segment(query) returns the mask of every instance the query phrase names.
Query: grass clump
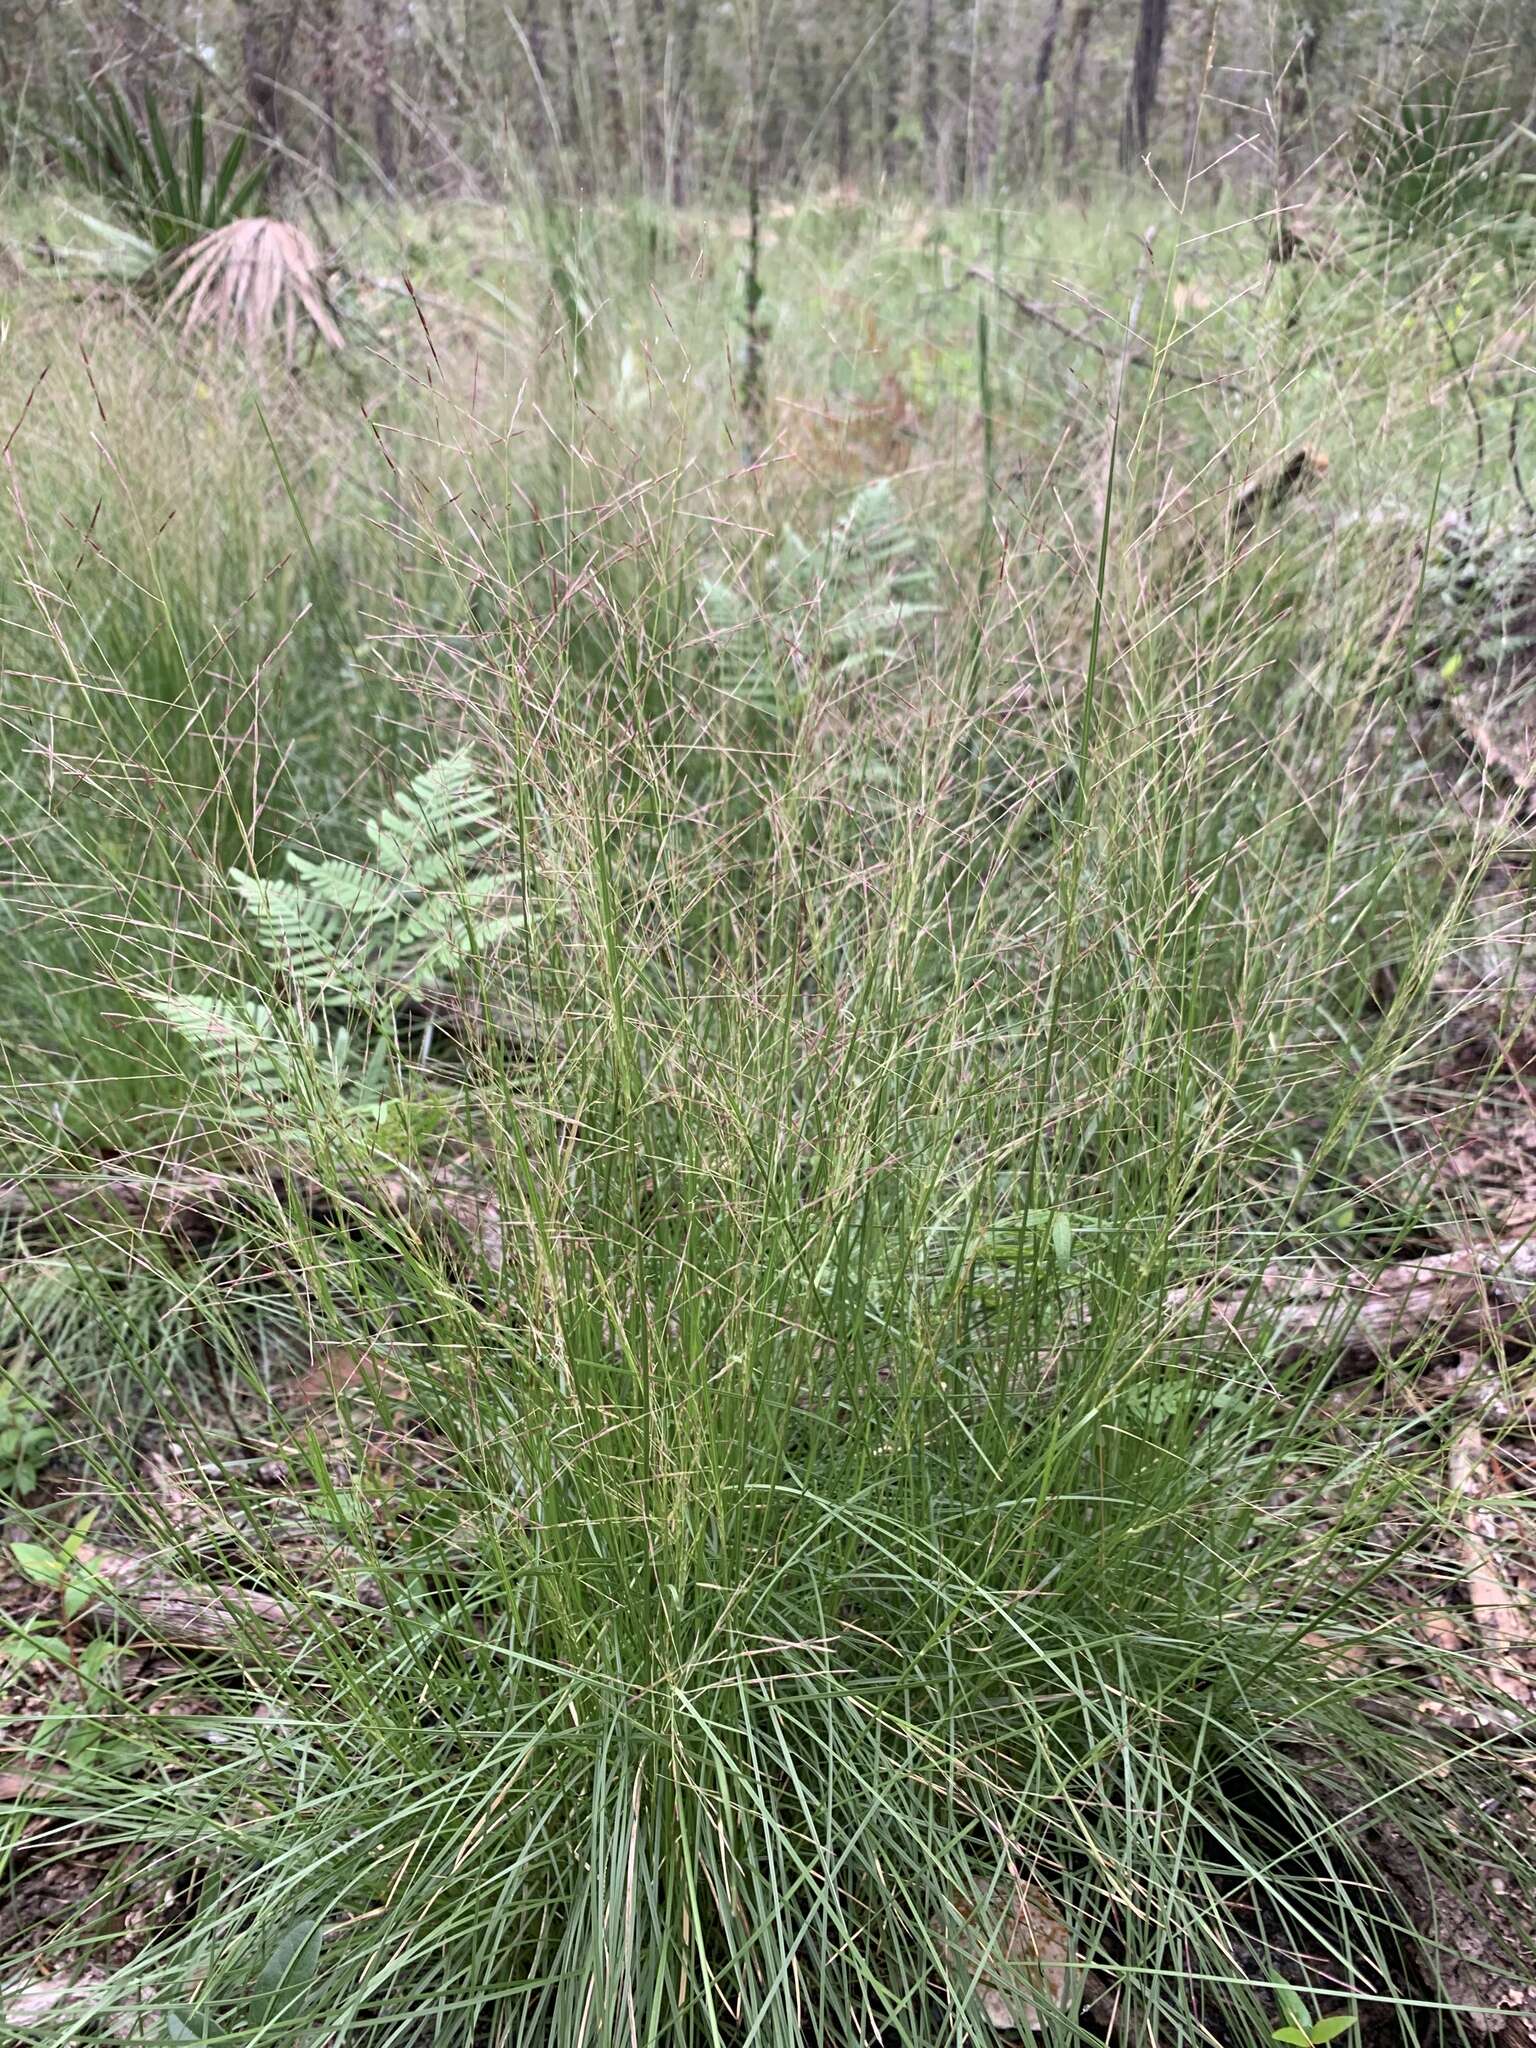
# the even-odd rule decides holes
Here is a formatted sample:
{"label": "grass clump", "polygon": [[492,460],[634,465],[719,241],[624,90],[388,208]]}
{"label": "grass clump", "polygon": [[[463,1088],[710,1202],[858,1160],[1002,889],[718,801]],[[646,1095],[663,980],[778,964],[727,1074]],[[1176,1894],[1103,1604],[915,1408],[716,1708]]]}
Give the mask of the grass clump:
{"label": "grass clump", "polygon": [[[123,524],[67,589],[51,530],[6,598],[28,712],[6,722],[5,827],[29,961],[4,1104],[21,1169],[4,1236],[5,1341],[66,1446],[17,1495],[28,1830],[12,1847],[10,1924],[61,1996],[30,2035],[271,2043],[980,2043],[1027,2003],[1052,2038],[1265,2042],[1286,2022],[1427,2041],[1463,2006],[1451,1908],[1492,1923],[1484,1865],[1520,1887],[1509,1698],[1475,1654],[1418,1625],[1447,1583],[1443,1467],[1458,1413],[1429,1327],[1360,1388],[1330,1343],[1295,1343],[1283,1284],[1420,1250],[1447,1220],[1411,1097],[1432,1059],[1435,983],[1514,827],[1457,810],[1417,753],[1412,588],[1423,526],[1346,519],[1382,459],[1359,419],[1413,417],[1401,488],[1466,458],[1462,417],[1398,393],[1403,311],[1367,279],[1315,286],[1367,359],[1349,378],[1239,289],[1240,257],[1212,236],[1119,288],[1166,307],[1134,368],[1068,339],[987,328],[988,457],[956,394],[974,363],[975,305],[928,287],[935,251],[841,225],[839,293],[888,289],[914,326],[838,364],[843,394],[897,376],[910,472],[868,474],[844,414],[738,471],[728,365],[669,383],[657,369],[731,333],[734,263],[648,244],[628,322],[558,282],[499,336],[535,396],[484,395],[472,325],[433,307],[420,360],[369,398],[377,490],[332,488],[346,438],[313,379],[273,418],[232,384],[220,444],[234,517],[216,545]],[[773,367],[787,391],[826,387],[826,321],[777,285]],[[1162,379],[1196,289],[1252,387]],[[78,501],[86,469],[60,436],[38,445],[16,501]],[[38,1903],[50,1864],[86,1872],[62,1904]],[[1293,462],[1303,430],[1331,442],[1330,468]],[[624,340],[657,294],[653,355]]]}

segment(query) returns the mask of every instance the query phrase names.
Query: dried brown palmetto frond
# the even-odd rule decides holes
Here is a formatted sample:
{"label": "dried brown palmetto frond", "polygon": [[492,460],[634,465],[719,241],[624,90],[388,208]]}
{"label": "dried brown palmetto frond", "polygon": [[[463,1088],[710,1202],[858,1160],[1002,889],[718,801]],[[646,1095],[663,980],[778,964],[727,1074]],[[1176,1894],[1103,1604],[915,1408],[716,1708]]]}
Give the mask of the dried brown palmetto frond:
{"label": "dried brown palmetto frond", "polygon": [[274,326],[281,322],[285,363],[293,365],[301,316],[329,347],[340,350],[343,338],[326,294],[320,254],[311,238],[294,225],[264,215],[236,220],[197,239],[182,259],[183,273],[167,301],[168,308],[183,303],[182,328],[187,336],[212,323],[222,340],[238,333],[249,354],[261,352]]}

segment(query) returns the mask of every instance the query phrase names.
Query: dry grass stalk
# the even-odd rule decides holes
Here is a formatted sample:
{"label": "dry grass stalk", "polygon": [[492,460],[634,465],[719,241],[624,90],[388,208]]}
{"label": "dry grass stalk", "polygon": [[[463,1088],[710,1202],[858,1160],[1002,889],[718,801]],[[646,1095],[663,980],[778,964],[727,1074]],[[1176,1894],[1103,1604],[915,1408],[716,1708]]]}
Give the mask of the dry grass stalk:
{"label": "dry grass stalk", "polygon": [[276,321],[282,320],[285,364],[293,367],[301,315],[329,347],[340,350],[343,338],[327,299],[321,256],[313,241],[298,227],[267,216],[239,219],[198,238],[182,259],[185,270],[167,302],[168,308],[186,302],[182,332],[189,336],[211,322],[222,341],[238,331],[249,355],[260,354]]}

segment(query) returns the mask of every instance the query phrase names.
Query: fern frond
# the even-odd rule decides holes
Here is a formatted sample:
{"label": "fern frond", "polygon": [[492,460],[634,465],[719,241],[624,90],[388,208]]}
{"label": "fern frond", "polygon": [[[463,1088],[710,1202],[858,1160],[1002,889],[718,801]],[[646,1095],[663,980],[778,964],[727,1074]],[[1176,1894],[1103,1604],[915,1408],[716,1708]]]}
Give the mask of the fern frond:
{"label": "fern frond", "polygon": [[254,1104],[288,1103],[314,1093],[313,1078],[322,1067],[345,1062],[348,1036],[340,1031],[324,1049],[316,1025],[291,1018],[280,1020],[268,1007],[255,1003],[236,1004],[190,993],[156,997],[153,1008],[196,1049],[208,1072],[220,1080],[238,1104],[241,1099]]}
{"label": "fern frond", "polygon": [[289,851],[288,863],[312,898],[337,912],[343,920],[369,926],[390,913],[398,902],[403,878],[397,873],[381,871],[355,862],[332,858],[313,861]]}
{"label": "fern frond", "polygon": [[484,917],[508,897],[509,878],[496,872],[467,878],[457,885],[415,899],[397,925],[400,947],[406,951],[420,943],[435,942],[455,928],[462,929],[468,939],[484,933]]}
{"label": "fern frond", "polygon": [[915,619],[936,612],[937,579],[931,553],[911,527],[888,480],[877,480],[856,493],[846,512],[811,543],[787,529],[768,564],[761,610],[722,579],[704,583],[699,600],[716,658],[741,696],[762,698],[761,673],[776,658],[796,671],[813,664],[828,673],[873,675],[898,663],[906,654],[905,633]]}
{"label": "fern frond", "polygon": [[502,836],[492,792],[479,778],[473,755],[467,749],[438,761],[417,776],[366,829],[381,870],[410,879],[419,887],[429,887],[452,874],[453,866],[493,847]]}
{"label": "fern frond", "polygon": [[522,929],[525,921],[520,913],[510,912],[444,933],[426,947],[414,964],[410,978],[410,989],[414,991],[444,977],[486,949]]}
{"label": "fern frond", "polygon": [[340,914],[322,899],[286,880],[256,878],[234,869],[230,876],[255,926],[259,944],[295,985],[319,998],[351,992],[355,977],[348,974],[342,956],[343,929]]}
{"label": "fern frond", "polygon": [[191,1045],[237,1118],[259,1113],[287,1141],[375,1145],[398,1126],[419,1128],[425,1107],[402,1092],[397,1012],[524,924],[512,875],[476,863],[504,837],[492,796],[467,752],[448,757],[419,774],[367,830],[376,855],[372,863],[290,855],[288,876],[265,878],[230,870],[257,944],[277,971],[278,985],[296,1000],[271,1008],[252,1001],[199,994],[147,995],[150,1006]]}

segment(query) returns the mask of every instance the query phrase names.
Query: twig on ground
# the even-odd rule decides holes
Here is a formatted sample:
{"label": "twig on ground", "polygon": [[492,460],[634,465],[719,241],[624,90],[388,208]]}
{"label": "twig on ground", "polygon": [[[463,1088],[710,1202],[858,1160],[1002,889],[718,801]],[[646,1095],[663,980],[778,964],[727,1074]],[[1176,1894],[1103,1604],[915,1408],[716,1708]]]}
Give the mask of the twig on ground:
{"label": "twig on ground", "polygon": [[1235,391],[1244,388],[1238,378],[1215,370],[1190,371],[1134,345],[1109,346],[1065,320],[1051,308],[1020,294],[983,267],[971,266],[965,275],[992,288],[1019,312],[1117,365],[1128,363],[1150,372],[1164,372],[1180,381],[1198,386],[1208,385]]}
{"label": "twig on ground", "polygon": [[1450,1448],[1447,1476],[1451,1490],[1461,1497],[1461,1552],[1470,1605],[1488,1658],[1486,1674],[1491,1684],[1521,1705],[1530,1706],[1536,1698],[1529,1680],[1513,1663],[1513,1653],[1533,1640],[1530,1626],[1504,1575],[1498,1556],[1482,1526],[1483,1517],[1481,1475],[1488,1456],[1480,1428],[1474,1420],[1465,1427]]}

